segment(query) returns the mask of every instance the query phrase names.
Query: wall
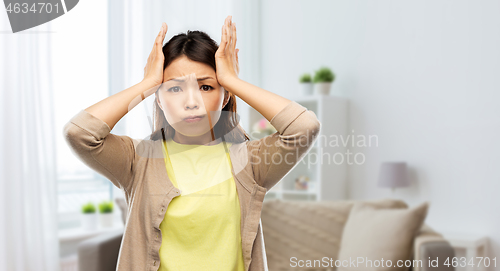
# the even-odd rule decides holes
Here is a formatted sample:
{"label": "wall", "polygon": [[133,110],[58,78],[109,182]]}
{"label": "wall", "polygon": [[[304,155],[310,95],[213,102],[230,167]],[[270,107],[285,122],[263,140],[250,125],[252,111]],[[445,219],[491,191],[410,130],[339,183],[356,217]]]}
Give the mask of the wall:
{"label": "wall", "polygon": [[[262,1],[262,49],[262,87],[285,96],[294,95],[298,93],[297,79],[301,73],[315,70],[322,65],[329,65],[338,75],[333,87],[351,100],[349,119],[351,135],[378,135],[378,145],[351,148],[353,152],[364,153],[366,160],[363,164],[349,166],[349,193],[351,199],[369,199],[391,197],[402,198],[412,206],[430,200],[431,206],[426,222],[438,231],[443,231],[484,234],[491,238],[490,256],[500,255],[500,223],[499,208],[500,174],[497,168],[500,157],[500,90],[500,82],[497,78],[500,71],[500,1],[269,1]],[[396,190],[393,195],[389,190],[375,187],[381,161],[402,160],[409,162],[412,187]]]}

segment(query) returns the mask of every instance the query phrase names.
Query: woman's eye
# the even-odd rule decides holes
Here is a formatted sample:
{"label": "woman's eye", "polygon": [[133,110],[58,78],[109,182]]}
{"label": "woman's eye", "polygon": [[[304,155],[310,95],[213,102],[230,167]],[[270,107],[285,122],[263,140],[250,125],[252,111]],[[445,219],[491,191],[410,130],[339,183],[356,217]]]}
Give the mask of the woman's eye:
{"label": "woman's eye", "polygon": [[[167,90],[169,92],[173,92],[175,93],[181,91],[180,87],[178,86],[174,86],[176,87],[172,87]],[[207,85],[203,85],[202,87],[201,85],[201,89],[205,91],[209,91],[213,89],[215,89],[211,86]]]}
{"label": "woman's eye", "polygon": [[177,92],[181,89],[177,86],[173,87],[167,90],[167,91],[172,92]]}
{"label": "woman's eye", "polygon": [[203,90],[208,91],[214,89],[214,88],[208,85],[203,85],[202,88]]}

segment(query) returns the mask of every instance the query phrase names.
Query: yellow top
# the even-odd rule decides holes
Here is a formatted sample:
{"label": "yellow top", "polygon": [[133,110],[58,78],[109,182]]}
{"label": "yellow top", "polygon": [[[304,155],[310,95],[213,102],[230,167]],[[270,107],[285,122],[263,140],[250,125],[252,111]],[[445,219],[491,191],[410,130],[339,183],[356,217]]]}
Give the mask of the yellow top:
{"label": "yellow top", "polygon": [[164,219],[161,223],[162,241],[160,249],[160,271],[197,270],[238,270],[244,270],[244,263],[241,244],[240,221],[240,205],[235,183],[231,170],[232,165],[229,154],[229,143],[225,142],[210,146],[181,144],[170,139],[163,143],[163,149],[168,175],[174,186],[181,190],[181,195],[171,201],[166,211]]}

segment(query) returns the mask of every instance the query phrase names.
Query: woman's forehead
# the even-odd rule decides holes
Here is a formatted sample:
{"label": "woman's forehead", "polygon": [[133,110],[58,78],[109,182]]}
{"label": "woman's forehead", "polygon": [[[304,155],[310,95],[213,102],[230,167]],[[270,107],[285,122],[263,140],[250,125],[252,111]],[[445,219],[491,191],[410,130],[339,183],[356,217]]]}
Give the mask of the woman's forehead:
{"label": "woman's forehead", "polygon": [[174,82],[178,83],[193,82],[199,82],[203,81],[216,80],[216,79],[215,75],[203,73],[202,74],[190,73],[192,74],[175,76],[171,75],[165,75],[168,77],[165,77],[165,82]]}
{"label": "woman's forehead", "polygon": [[187,78],[192,79],[200,77],[204,77],[211,76],[215,78],[215,70],[210,66],[204,63],[199,62],[190,60],[186,57],[182,57],[173,61],[166,67],[164,71],[164,75],[165,79],[169,80],[175,78],[183,79],[183,77],[195,77],[193,78]]}

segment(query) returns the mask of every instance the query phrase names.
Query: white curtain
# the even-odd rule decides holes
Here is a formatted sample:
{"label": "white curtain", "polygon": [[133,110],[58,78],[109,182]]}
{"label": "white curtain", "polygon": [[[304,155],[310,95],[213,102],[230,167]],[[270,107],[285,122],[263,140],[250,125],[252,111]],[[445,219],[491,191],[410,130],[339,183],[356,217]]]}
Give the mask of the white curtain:
{"label": "white curtain", "polygon": [[57,230],[57,195],[54,122],[51,102],[53,102],[52,89],[50,45],[50,23],[13,34],[6,12],[0,12],[0,66],[0,128],[0,270],[18,271],[50,271],[59,270],[59,252]]}

